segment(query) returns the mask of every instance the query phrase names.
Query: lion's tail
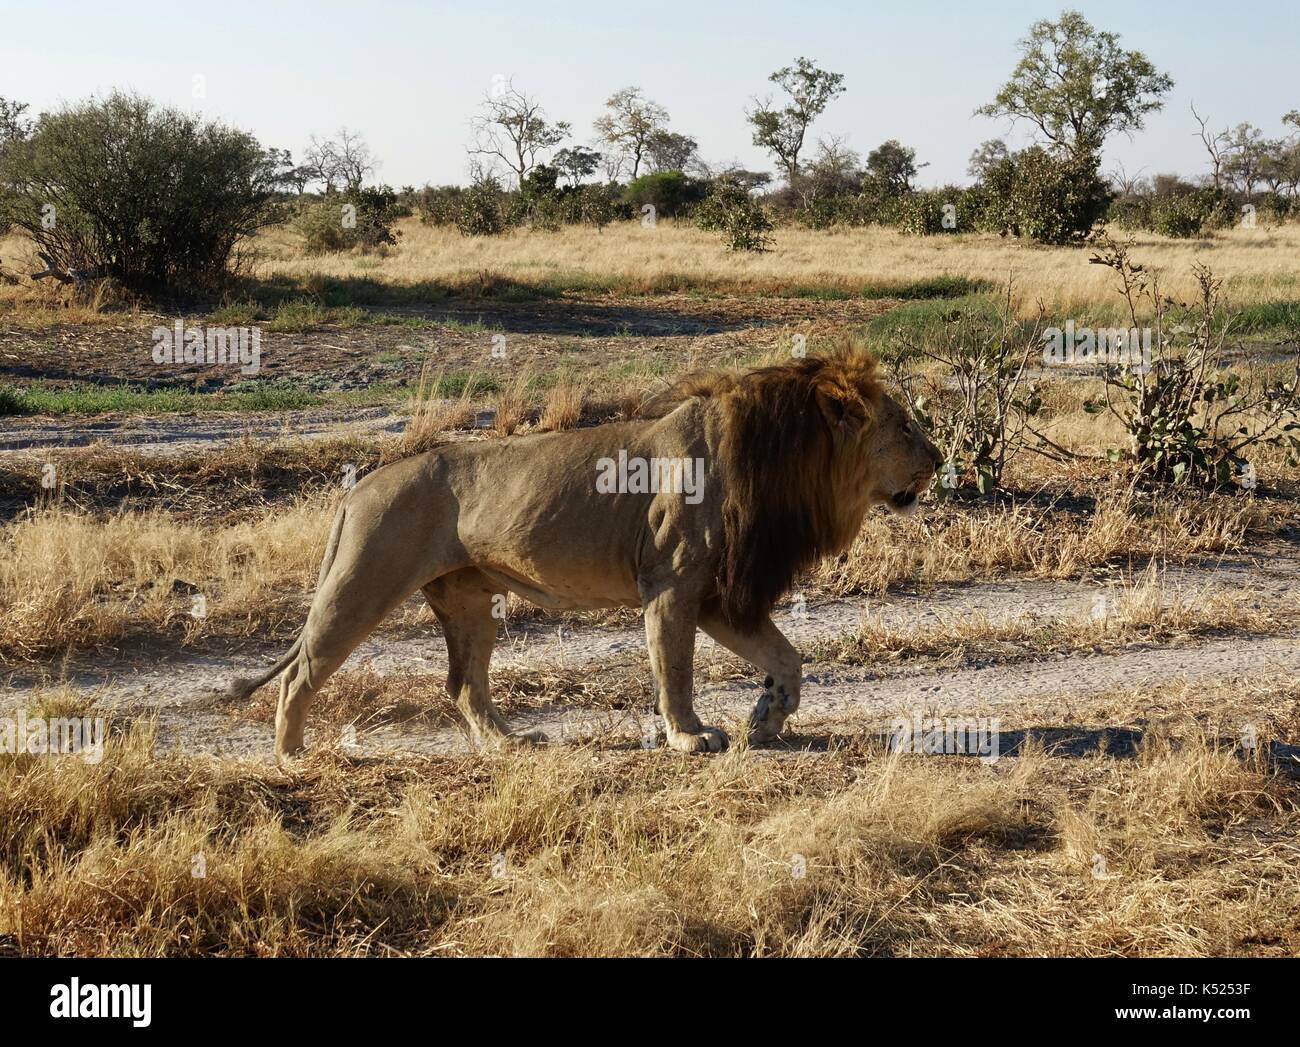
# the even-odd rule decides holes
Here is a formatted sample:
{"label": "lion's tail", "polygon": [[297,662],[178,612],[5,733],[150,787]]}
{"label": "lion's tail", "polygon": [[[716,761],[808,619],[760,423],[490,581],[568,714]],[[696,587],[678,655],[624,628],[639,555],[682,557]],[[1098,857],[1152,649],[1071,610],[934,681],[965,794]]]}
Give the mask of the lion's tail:
{"label": "lion's tail", "polygon": [[[302,649],[304,633],[300,633],[291,648],[269,669],[257,677],[243,677],[232,680],[227,690],[227,697],[238,700],[247,699],[251,694],[283,672],[293,661]],[[346,499],[336,515],[328,541],[318,578],[317,592],[322,588],[335,558],[346,514]]]}

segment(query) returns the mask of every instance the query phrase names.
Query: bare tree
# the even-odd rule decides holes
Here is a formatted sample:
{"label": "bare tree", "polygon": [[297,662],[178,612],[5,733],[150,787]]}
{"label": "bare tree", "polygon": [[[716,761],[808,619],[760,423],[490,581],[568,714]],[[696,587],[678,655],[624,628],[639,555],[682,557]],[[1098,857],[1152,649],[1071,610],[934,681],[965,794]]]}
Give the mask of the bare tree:
{"label": "bare tree", "polygon": [[663,107],[646,98],[639,87],[627,87],[610,96],[606,103],[609,112],[596,119],[594,127],[601,141],[628,158],[631,164],[631,178],[636,179],[643,158],[654,137],[665,130],[669,115]]}
{"label": "bare tree", "polygon": [[1208,120],[1200,116],[1193,103],[1191,110],[1200,127],[1198,135],[1211,159],[1211,173],[1214,189],[1222,188],[1223,169],[1231,148],[1232,137],[1226,128],[1212,133],[1208,128]]}
{"label": "bare tree", "polygon": [[306,152],[304,166],[314,179],[323,183],[327,194],[341,186],[346,191],[354,192],[360,188],[366,177],[374,174],[376,164],[361,133],[349,131],[345,126],[333,138],[319,139],[314,135]]}
{"label": "bare tree", "polygon": [[1123,163],[1117,162],[1115,170],[1108,175],[1110,182],[1121,197],[1129,197],[1140,193],[1149,187],[1147,180],[1142,177],[1142,169],[1133,175],[1129,175]]}
{"label": "bare tree", "polygon": [[475,143],[469,150],[474,165],[502,163],[512,172],[519,185],[533,167],[537,165],[541,154],[555,147],[570,134],[570,125],[564,121],[549,122],[539,100],[508,82],[503,88],[487,93],[483,103],[483,111],[472,123]]}

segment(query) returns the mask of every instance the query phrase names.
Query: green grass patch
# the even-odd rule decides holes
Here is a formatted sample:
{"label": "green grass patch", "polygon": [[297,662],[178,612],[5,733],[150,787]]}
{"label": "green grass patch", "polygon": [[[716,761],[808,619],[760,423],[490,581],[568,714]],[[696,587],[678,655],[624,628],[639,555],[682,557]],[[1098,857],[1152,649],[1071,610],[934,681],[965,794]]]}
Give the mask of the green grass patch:
{"label": "green grass patch", "polygon": [[294,299],[283,303],[278,307],[267,326],[270,331],[284,333],[299,333],[325,326],[340,326],[347,327],[358,326],[367,322],[369,315],[365,310],[357,306],[331,307],[306,299]]}
{"label": "green grass patch", "polygon": [[255,325],[266,316],[265,311],[256,302],[248,301],[241,301],[222,305],[208,314],[207,319],[208,323],[218,326],[239,326],[250,327]]}
{"label": "green grass patch", "polygon": [[1276,337],[1280,339],[1294,339],[1300,337],[1300,302],[1278,301],[1236,308],[1231,330],[1237,333]]}
{"label": "green grass patch", "polygon": [[326,401],[322,395],[288,384],[266,384],[244,383],[239,391],[208,393],[172,388],[144,389],[131,386],[74,386],[53,388],[37,384],[26,387],[0,386],[0,415],[95,415],[111,413],[145,414],[194,413],[209,411],[238,412],[293,410],[320,405]]}
{"label": "green grass patch", "polygon": [[978,293],[949,298],[928,299],[907,303],[870,320],[863,328],[862,335],[868,346],[882,356],[895,356],[899,349],[901,331],[903,337],[916,344],[925,344],[958,314],[974,315],[994,321],[999,316],[999,303],[993,294]]}
{"label": "green grass patch", "polygon": [[996,285],[989,281],[959,276],[939,276],[899,282],[879,282],[865,285],[858,294],[861,298],[897,298],[912,301],[963,299],[986,294],[994,290]]}

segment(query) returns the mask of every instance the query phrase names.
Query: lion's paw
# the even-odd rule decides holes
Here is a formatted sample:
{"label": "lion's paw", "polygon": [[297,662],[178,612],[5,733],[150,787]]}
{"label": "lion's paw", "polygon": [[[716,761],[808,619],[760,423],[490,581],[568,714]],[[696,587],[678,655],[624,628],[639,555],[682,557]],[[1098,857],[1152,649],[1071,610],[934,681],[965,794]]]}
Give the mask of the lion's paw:
{"label": "lion's paw", "polygon": [[768,690],[761,696],[750,718],[747,737],[750,744],[761,744],[776,740],[783,731],[786,720],[797,705],[797,701],[791,701],[782,688],[778,694]]}
{"label": "lion's paw", "polygon": [[721,729],[713,727],[704,727],[698,732],[669,731],[668,746],[679,751],[691,753],[708,753],[725,751],[729,744],[728,736]]}
{"label": "lion's paw", "polygon": [[501,736],[497,741],[498,746],[502,748],[527,748],[548,743],[548,737],[543,731],[534,729],[534,730],[510,732]]}

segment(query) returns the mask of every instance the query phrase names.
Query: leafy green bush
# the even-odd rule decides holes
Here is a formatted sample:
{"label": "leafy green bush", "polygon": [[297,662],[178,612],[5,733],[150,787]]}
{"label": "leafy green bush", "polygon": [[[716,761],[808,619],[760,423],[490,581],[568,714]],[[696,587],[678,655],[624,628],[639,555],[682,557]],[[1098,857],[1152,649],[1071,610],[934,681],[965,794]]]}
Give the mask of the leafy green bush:
{"label": "leafy green bush", "polygon": [[417,195],[416,206],[422,223],[438,226],[444,226],[456,224],[465,190],[459,186],[445,186],[435,187],[426,185]]}
{"label": "leafy green bush", "polygon": [[574,212],[576,216],[575,220],[593,225],[599,230],[620,217],[625,217],[625,207],[620,199],[620,191],[616,185],[584,185],[566,198],[573,201]]}
{"label": "leafy green bush", "polygon": [[305,248],[309,254],[333,253],[355,249],[365,252],[374,251],[396,243],[401,234],[391,227],[401,210],[397,193],[387,186],[357,188],[344,193],[328,195],[316,203],[303,207],[294,224],[305,237]]}
{"label": "leafy green bush", "polygon": [[1107,221],[1127,230],[1144,230],[1153,228],[1154,199],[1149,195],[1133,193],[1118,197],[1111,203],[1107,213]]}
{"label": "leafy green bush", "polygon": [[639,214],[644,205],[652,205],[658,214],[670,217],[677,217],[699,203],[705,197],[706,185],[691,178],[680,171],[669,170],[643,175],[630,182],[624,191],[624,198],[635,213]]}
{"label": "leafy green bush", "polygon": [[1129,316],[1147,320],[1155,339],[1149,367],[1108,369],[1104,377],[1104,395],[1083,405],[1092,414],[1108,413],[1121,423],[1129,438],[1129,448],[1111,448],[1107,454],[1114,461],[1131,458],[1140,476],[1153,481],[1253,491],[1259,482],[1248,455],[1266,446],[1283,448],[1290,462],[1300,461],[1300,366],[1288,380],[1270,375],[1251,355],[1243,356],[1230,371],[1227,338],[1235,320],[1224,308],[1220,296],[1222,282],[1201,264],[1192,269],[1200,290],[1194,323],[1174,325],[1168,314],[1172,300],[1162,292],[1158,271],[1132,261],[1129,244],[1102,236],[1092,261],[1116,272]]}
{"label": "leafy green bush", "polygon": [[455,223],[461,235],[468,236],[497,235],[506,229],[506,220],[503,188],[494,176],[488,175],[479,179],[461,195],[460,204]]}
{"label": "leafy green bush", "polygon": [[1106,212],[1112,195],[1099,175],[1097,158],[1068,159],[1038,147],[1031,147],[990,165],[981,184],[984,205],[981,211],[981,223],[985,229],[1050,244],[1077,243],[1085,238]]}
{"label": "leafy green bush", "polygon": [[950,186],[941,189],[911,192],[899,198],[895,206],[895,221],[902,231],[911,235],[929,235],[974,230],[976,226],[967,204],[967,193],[960,188]]}
{"label": "leafy green bush", "polygon": [[745,189],[731,180],[719,179],[713,186],[709,194],[696,210],[696,225],[703,230],[721,232],[729,250],[759,252],[768,250],[772,241],[769,235],[774,226],[768,209]]}
{"label": "leafy green bush", "polygon": [[1175,238],[1193,238],[1202,235],[1208,216],[1201,200],[1193,194],[1166,197],[1158,200],[1152,209],[1152,218],[1151,227],[1160,234]]}
{"label": "leafy green bush", "polygon": [[30,136],[9,143],[0,155],[0,228],[9,223],[27,232],[52,269],[66,279],[106,277],[136,292],[185,291],[215,287],[224,280],[240,243],[282,215],[274,202],[280,182],[280,154],[268,153],[247,133],[128,94],[114,93],[104,100],[89,100],[42,116]]}

